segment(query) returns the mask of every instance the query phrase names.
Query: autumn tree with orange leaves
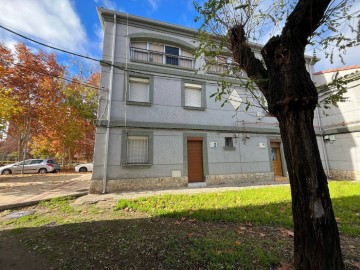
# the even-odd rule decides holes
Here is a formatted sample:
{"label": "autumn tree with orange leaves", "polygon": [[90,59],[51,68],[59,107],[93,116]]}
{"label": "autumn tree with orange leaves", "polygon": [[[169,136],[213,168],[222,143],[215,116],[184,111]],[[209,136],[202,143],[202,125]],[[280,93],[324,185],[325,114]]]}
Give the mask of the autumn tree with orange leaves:
{"label": "autumn tree with orange leaves", "polygon": [[57,63],[56,55],[43,52],[35,53],[23,44],[17,43],[13,52],[4,45],[0,43],[0,83],[3,90],[0,97],[7,101],[0,106],[7,108],[1,116],[1,125],[6,145],[6,138],[15,138],[18,144],[17,151],[19,160],[23,159],[23,153],[27,152],[27,157],[54,157],[69,162],[75,157],[92,161],[94,142],[95,128],[92,123],[96,116],[97,90],[100,80],[100,74],[93,71],[87,79],[82,76],[73,76],[68,82],[62,78],[69,77],[67,68]]}

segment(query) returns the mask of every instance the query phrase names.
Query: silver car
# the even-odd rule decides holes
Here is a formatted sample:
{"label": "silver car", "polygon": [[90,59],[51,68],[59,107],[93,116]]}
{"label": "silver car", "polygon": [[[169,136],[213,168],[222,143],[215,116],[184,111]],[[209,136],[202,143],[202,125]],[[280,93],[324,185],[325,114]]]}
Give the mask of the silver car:
{"label": "silver car", "polygon": [[13,174],[28,173],[39,173],[44,174],[50,172],[56,172],[60,171],[60,166],[55,160],[51,159],[31,159],[20,162],[0,167],[0,174],[3,175]]}
{"label": "silver car", "polygon": [[75,171],[78,172],[92,172],[93,170],[93,162],[90,163],[83,164],[79,164],[75,166]]}

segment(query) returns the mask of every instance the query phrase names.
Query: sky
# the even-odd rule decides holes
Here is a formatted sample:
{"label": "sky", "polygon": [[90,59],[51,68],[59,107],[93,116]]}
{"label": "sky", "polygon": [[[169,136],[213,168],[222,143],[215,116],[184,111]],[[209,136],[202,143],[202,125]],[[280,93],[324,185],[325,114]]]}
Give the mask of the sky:
{"label": "sky", "polygon": [[[103,34],[96,8],[101,7],[117,11],[183,26],[197,29],[200,24],[193,21],[197,14],[193,6],[193,0],[0,0],[1,11],[0,24],[1,25],[19,33],[55,47],[100,59],[101,57],[102,38]],[[8,46],[13,47],[16,42],[25,42],[35,53],[41,48],[49,53],[48,49],[36,44],[31,43],[0,28],[0,42],[4,43]],[[360,48],[349,49],[345,57],[346,65],[353,65],[360,64]],[[316,55],[323,59],[314,66],[316,71],[344,66],[339,60],[335,60],[335,63],[331,65],[328,60],[324,59],[321,53]],[[71,59],[60,54],[58,60],[65,65],[70,65]],[[311,50],[308,54],[313,55]]]}

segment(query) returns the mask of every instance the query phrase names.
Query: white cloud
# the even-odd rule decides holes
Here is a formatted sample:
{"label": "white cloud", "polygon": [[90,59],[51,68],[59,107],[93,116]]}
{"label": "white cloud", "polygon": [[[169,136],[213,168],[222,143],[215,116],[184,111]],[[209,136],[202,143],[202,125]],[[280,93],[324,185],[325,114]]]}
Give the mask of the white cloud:
{"label": "white cloud", "polygon": [[148,0],[148,2],[151,7],[152,11],[156,11],[158,9],[160,0]]}
{"label": "white cloud", "polygon": [[[22,0],[13,0],[11,1],[3,1],[1,11],[0,24],[24,35],[29,36],[48,44],[73,51],[80,52],[86,51],[86,46],[88,39],[84,28],[70,1],[71,0],[55,0],[51,1],[45,0],[28,0],[25,2]],[[0,40],[6,44],[11,46],[17,41],[25,42],[26,41],[4,30],[0,30]]]}

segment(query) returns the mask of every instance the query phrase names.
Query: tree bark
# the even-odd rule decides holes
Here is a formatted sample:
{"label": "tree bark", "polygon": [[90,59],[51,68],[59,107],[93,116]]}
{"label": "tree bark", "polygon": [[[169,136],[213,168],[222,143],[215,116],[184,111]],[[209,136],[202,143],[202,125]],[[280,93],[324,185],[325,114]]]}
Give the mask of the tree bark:
{"label": "tree bark", "polygon": [[296,269],[326,270],[331,269],[344,269],[337,225],[334,215],[327,183],[327,178],[323,169],[313,124],[314,112],[318,99],[317,91],[305,66],[304,52],[308,37],[315,31],[323,17],[330,0],[300,0],[287,21],[281,35],[271,38],[263,48],[262,54],[266,67],[257,59],[246,41],[243,25],[237,25],[230,30],[230,41],[234,59],[239,65],[257,85],[268,101],[269,112],[278,119],[288,169],[292,198],[292,206],[294,226],[294,260]]}
{"label": "tree bark", "polygon": [[289,175],[292,198],[292,206],[294,226],[294,260],[296,269],[344,269],[337,226],[333,211],[327,183],[327,179],[322,166],[313,125],[314,110],[311,108],[299,110],[290,110],[277,116],[279,123]]}

